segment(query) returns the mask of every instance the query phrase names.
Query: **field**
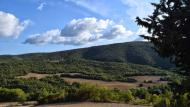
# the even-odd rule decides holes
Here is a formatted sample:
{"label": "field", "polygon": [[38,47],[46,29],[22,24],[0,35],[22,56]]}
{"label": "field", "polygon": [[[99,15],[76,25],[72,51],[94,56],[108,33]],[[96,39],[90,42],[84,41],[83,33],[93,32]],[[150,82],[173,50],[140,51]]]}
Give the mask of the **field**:
{"label": "field", "polygon": [[86,102],[82,103],[75,103],[61,104],[52,104],[46,105],[36,106],[39,107],[53,107],[51,106],[56,107],[149,107],[147,106],[133,105],[125,104],[111,103],[95,103]]}
{"label": "field", "polygon": [[[76,82],[81,83],[88,83],[100,86],[104,86],[110,88],[114,88],[125,89],[123,90],[127,89],[138,88],[140,84],[142,84],[144,85],[140,87],[145,87],[145,88],[160,84],[165,84],[168,82],[166,81],[159,81],[162,76],[131,76],[130,78],[137,80],[137,82],[131,83],[127,82],[111,81],[110,82],[99,80],[85,79],[81,78],[77,78],[63,77],[62,78],[66,81],[70,83]],[[28,73],[28,74],[24,76],[20,76],[16,78],[23,78],[28,79],[34,77],[38,79],[40,79],[46,77],[46,76],[59,75],[63,74],[64,73],[50,74],[44,74],[32,73]],[[153,81],[150,83],[146,83],[143,81]],[[73,73],[69,73],[73,75],[75,74]]]}
{"label": "field", "polygon": [[19,76],[16,78],[21,78],[28,79],[34,77],[38,79],[45,78],[43,77],[49,76],[49,74],[45,74],[31,73],[27,73],[29,74],[23,76]]}
{"label": "field", "polygon": [[149,106],[133,105],[127,104],[111,103],[98,103],[88,102],[72,103],[64,103],[48,104],[35,106],[36,103],[34,102],[26,102],[22,104],[17,102],[10,102],[8,103],[0,103],[0,107],[16,107],[14,106],[21,107],[90,107],[88,106],[93,107],[151,107]]}

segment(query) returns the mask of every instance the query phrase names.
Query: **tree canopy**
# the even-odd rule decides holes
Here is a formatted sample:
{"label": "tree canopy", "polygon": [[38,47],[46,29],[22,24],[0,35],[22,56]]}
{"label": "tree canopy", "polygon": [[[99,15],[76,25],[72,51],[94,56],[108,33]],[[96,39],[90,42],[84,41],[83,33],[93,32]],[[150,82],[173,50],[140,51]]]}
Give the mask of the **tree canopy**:
{"label": "tree canopy", "polygon": [[169,57],[173,63],[175,63],[178,67],[182,69],[183,73],[190,75],[190,56],[189,58],[190,53],[190,0],[160,0],[160,2],[158,3],[152,3],[152,4],[155,8],[154,12],[149,16],[146,18],[142,19],[138,17],[136,18],[136,22],[141,26],[147,28],[147,30],[150,35],[140,35],[151,42],[155,45],[155,49],[161,56],[165,57]]}

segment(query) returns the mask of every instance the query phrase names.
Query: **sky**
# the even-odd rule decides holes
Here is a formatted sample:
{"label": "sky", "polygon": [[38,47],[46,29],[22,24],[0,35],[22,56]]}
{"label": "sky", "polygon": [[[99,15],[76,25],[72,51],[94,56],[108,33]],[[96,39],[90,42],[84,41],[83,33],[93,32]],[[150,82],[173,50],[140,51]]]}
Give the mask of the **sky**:
{"label": "sky", "polygon": [[66,50],[109,44],[116,43],[144,40],[138,35],[147,34],[146,29],[138,26],[135,22],[135,18],[138,16],[142,18],[146,17],[152,13],[154,8],[149,4],[153,2],[158,2],[158,0],[0,0],[0,55],[17,54],[29,53],[40,52],[50,52]]}

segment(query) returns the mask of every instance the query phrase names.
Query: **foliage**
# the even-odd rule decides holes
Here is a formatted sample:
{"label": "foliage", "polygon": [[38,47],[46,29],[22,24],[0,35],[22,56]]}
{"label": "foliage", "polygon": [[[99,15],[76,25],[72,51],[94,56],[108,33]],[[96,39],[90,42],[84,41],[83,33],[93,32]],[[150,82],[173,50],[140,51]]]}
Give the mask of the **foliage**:
{"label": "foliage", "polygon": [[[18,55],[9,55],[0,56],[0,65],[12,62],[21,62],[26,61],[27,63],[30,62],[29,64],[25,64],[21,63],[17,69],[24,69],[20,66],[26,66],[33,64],[32,67],[36,68],[40,68],[40,71],[45,71],[47,66],[42,63],[46,62],[50,62],[50,64],[46,63],[48,67],[52,69],[56,69],[58,71],[52,71],[52,73],[59,72],[61,71],[62,62],[67,62],[67,64],[72,63],[72,64],[76,61],[78,62],[81,60],[90,60],[104,62],[120,62],[136,64],[144,65],[148,65],[152,67],[166,68],[170,68],[174,67],[169,61],[168,59],[164,59],[159,56],[152,48],[152,44],[147,42],[129,42],[125,43],[121,43],[108,45],[100,46],[93,47],[80,49],[65,51],[56,52],[48,53],[37,53]],[[71,65],[74,71],[76,67],[75,65]],[[34,69],[34,71],[38,72],[38,69]],[[24,70],[27,72],[27,69]]]}
{"label": "foliage", "polygon": [[19,89],[14,89],[0,88],[0,99],[1,103],[3,101],[25,101],[27,99],[27,95],[26,94],[23,90]]}
{"label": "foliage", "polygon": [[47,93],[46,95],[41,97],[42,98],[37,101],[40,101],[38,102],[42,104],[45,103],[53,103],[64,102],[65,100],[65,91],[63,90],[64,91],[60,91],[56,93],[50,94]]}
{"label": "foliage", "polygon": [[[63,52],[48,53],[40,54],[30,54],[11,56],[0,56],[0,88],[0,101],[29,101],[34,100],[40,103],[72,102],[81,101],[106,102],[115,102],[126,103],[141,104],[154,105],[162,103],[171,105],[178,104],[181,100],[171,97],[173,96],[177,86],[181,84],[182,80],[177,80],[176,84],[174,89],[169,86],[161,85],[153,87],[149,87],[148,89],[143,88],[126,90],[112,89],[96,85],[89,84],[69,83],[63,80],[62,77],[82,78],[89,79],[93,79],[107,81],[137,82],[136,80],[129,77],[130,76],[152,75],[171,76],[171,78],[174,74],[166,70],[160,69],[163,68],[170,68],[171,66],[166,60],[162,59],[152,51],[150,47],[153,46],[149,43],[139,42],[135,42],[133,43],[127,43],[112,45],[81,49]],[[45,77],[41,79],[33,78],[24,79],[18,77],[29,73],[35,73],[48,74],[52,76]],[[184,94],[184,92],[180,98],[184,101],[185,106],[188,99],[189,101],[189,94]],[[168,99],[172,98],[169,104]],[[176,103],[171,103],[174,99]],[[135,61],[138,59],[139,63]],[[92,53],[93,51],[97,54]],[[113,49],[115,50],[113,53]],[[161,68],[157,68],[158,66]]]}
{"label": "foliage", "polygon": [[170,103],[170,99],[166,98],[162,98],[159,103],[155,104],[154,107],[171,107]]}
{"label": "foliage", "polygon": [[190,24],[190,10],[189,12],[190,6],[190,1],[188,0],[160,0],[160,3],[155,3],[151,4],[155,7],[155,9],[152,15],[147,18],[143,18],[145,19],[143,20],[138,17],[137,18],[136,22],[137,20],[138,25],[145,27],[150,34],[151,36],[146,35],[141,36],[149,40],[155,45],[155,50],[161,55],[165,57],[169,57],[171,60],[173,62],[178,66],[185,70],[186,71],[181,73],[189,74],[190,67],[189,62],[190,64],[190,56],[189,58],[190,50],[190,34],[189,30]]}
{"label": "foliage", "polygon": [[[75,60],[70,61],[66,60],[68,61],[55,62],[41,61],[37,62],[33,61],[12,61],[8,62],[0,63],[0,77],[3,79],[8,78],[12,78],[16,77],[20,75],[25,75],[30,72],[35,73],[43,73],[48,74],[65,73],[62,76],[82,78],[109,81],[115,80],[129,82],[134,82],[136,81],[129,78],[127,77],[129,76],[144,75],[166,75],[169,73],[165,70],[164,70],[152,67],[145,65],[140,65],[127,63],[111,62],[105,62],[86,60]],[[74,75],[67,74],[70,73],[79,73]]]}
{"label": "foliage", "polygon": [[174,91],[170,86],[166,85],[160,85],[148,88],[148,89],[143,88],[126,90],[112,89],[96,85],[88,84],[84,83],[86,84],[73,83],[71,84],[66,82],[58,76],[51,76],[53,77],[48,77],[40,79],[33,78],[29,79],[7,79],[5,83],[5,81],[0,81],[1,85],[0,92],[0,101],[26,101],[35,100],[39,102],[40,104],[45,103],[71,102],[82,101],[103,102],[113,102],[130,103],[144,105],[155,105],[155,107],[168,107],[172,105],[174,107],[186,107],[190,102],[189,96],[190,94],[188,92],[183,94],[179,94],[179,98],[174,98],[173,95],[174,95],[173,91]]}

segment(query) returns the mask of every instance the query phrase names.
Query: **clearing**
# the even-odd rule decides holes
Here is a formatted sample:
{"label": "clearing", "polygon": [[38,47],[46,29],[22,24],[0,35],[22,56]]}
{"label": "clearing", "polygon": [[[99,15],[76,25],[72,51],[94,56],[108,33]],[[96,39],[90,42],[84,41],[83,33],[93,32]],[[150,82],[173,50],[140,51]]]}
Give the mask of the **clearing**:
{"label": "clearing", "polygon": [[80,103],[69,103],[63,104],[65,103],[59,104],[51,104],[36,106],[39,107],[151,107],[149,106],[134,105],[125,104],[111,103],[97,103],[87,102],[84,102]]}
{"label": "clearing", "polygon": [[[146,87],[145,88],[153,86],[159,84],[165,84],[168,82],[166,81],[159,81],[162,76],[131,76],[130,78],[136,79],[138,81],[133,83],[126,82],[112,81],[110,82],[99,80],[86,79],[80,78],[76,78],[62,77],[64,80],[70,83],[76,82],[81,83],[88,83],[97,85],[102,86],[104,86],[110,88],[117,88],[122,89],[126,90],[124,89],[138,88],[140,84],[144,84],[140,86],[142,87]],[[44,74],[32,73],[28,73],[28,74],[24,76],[20,76],[16,78],[23,78],[28,79],[34,77],[38,79],[40,79],[46,77],[46,76],[59,75],[63,74],[64,73],[52,74]],[[153,81],[150,83],[144,83],[144,81]],[[77,73],[69,73],[73,75]]]}

